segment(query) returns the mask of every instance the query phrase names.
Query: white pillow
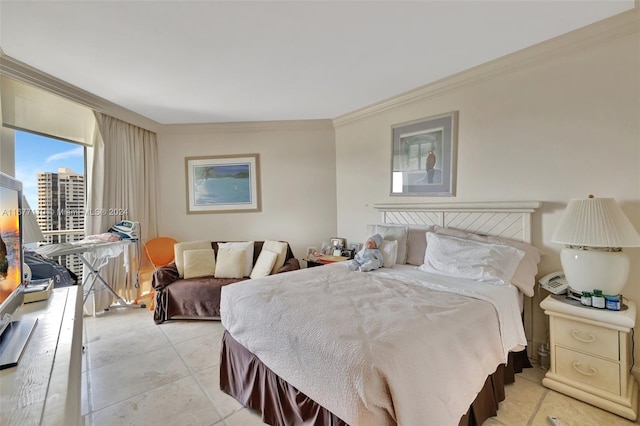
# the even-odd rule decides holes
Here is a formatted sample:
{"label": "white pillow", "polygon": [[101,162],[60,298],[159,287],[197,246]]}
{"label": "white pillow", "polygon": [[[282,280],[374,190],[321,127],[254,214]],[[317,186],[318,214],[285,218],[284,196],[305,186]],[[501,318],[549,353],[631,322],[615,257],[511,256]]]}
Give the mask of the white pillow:
{"label": "white pillow", "polygon": [[254,279],[267,276],[271,274],[272,269],[277,259],[278,254],[274,252],[263,248],[261,252],[251,273],[250,278]]}
{"label": "white pillow", "polygon": [[288,245],[286,242],[274,241],[270,240],[266,240],[263,245],[262,250],[266,250],[271,251],[277,253],[278,256],[274,265],[273,264],[272,273],[275,273],[284,265],[286,257]]}
{"label": "white pillow", "polygon": [[387,240],[383,240],[380,248],[379,248],[382,253],[383,259],[383,267],[388,268],[393,268],[397,261],[398,241],[395,240],[391,241]]}
{"label": "white pillow", "polygon": [[245,255],[245,250],[237,248],[219,248],[218,250],[215,269],[215,278],[243,278]]}
{"label": "white pillow", "polygon": [[379,224],[377,225],[367,225],[367,238],[377,233],[381,235],[386,240],[394,240],[398,241],[398,251],[396,263],[401,264],[405,264],[407,260],[407,240],[408,226],[404,225]]}
{"label": "white pillow", "polygon": [[524,255],[523,251],[510,246],[487,243],[442,235],[432,232],[426,232],[427,243],[424,264],[419,267],[420,270],[456,277],[486,282],[491,284],[509,286],[510,280]]}
{"label": "white pillow", "polygon": [[517,287],[525,295],[529,297],[534,297],[536,281],[536,276],[538,272],[538,264],[540,263],[542,252],[537,248],[528,243],[500,237],[483,236],[465,231],[448,228],[442,228],[438,226],[434,226],[434,232],[440,234],[469,239],[477,241],[507,245],[524,251],[525,255],[519,264],[510,282]]}
{"label": "white pillow", "polygon": [[174,244],[174,259],[180,278],[184,278],[184,261],[183,254],[185,250],[200,249],[205,249],[212,248],[211,242],[209,241],[200,240],[198,241],[182,242]]}
{"label": "white pillow", "polygon": [[254,245],[254,241],[248,241],[246,242],[234,242],[218,243],[218,248],[237,248],[245,250],[245,258],[243,276],[246,277],[250,276],[253,266]]}
{"label": "white pillow", "polygon": [[209,249],[203,249],[185,250],[183,254],[184,266],[184,279],[197,278],[207,276],[214,276],[216,263],[215,260],[215,251],[210,247]]}

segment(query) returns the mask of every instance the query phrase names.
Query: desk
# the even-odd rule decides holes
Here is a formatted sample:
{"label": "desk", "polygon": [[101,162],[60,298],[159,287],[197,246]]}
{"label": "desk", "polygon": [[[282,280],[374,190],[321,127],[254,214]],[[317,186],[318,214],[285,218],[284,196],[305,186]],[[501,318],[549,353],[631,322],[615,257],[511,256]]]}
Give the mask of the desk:
{"label": "desk", "polygon": [[54,290],[48,300],[21,305],[16,313],[18,318],[38,317],[38,321],[24,352],[18,366],[0,371],[0,422],[3,426],[16,425],[84,425],[84,419],[81,415],[82,326],[82,294],[78,285]]}

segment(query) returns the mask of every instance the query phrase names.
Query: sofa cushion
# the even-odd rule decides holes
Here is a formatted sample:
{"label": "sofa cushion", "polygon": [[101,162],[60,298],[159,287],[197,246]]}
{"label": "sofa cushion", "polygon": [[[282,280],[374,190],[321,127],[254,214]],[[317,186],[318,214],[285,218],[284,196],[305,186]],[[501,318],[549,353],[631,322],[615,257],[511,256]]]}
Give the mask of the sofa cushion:
{"label": "sofa cushion", "polygon": [[236,248],[218,248],[214,277],[216,278],[243,278],[245,258],[246,254],[244,249]]}
{"label": "sofa cushion", "polygon": [[252,270],[250,276],[253,279],[267,276],[271,274],[274,265],[277,260],[278,254],[274,252],[269,250],[263,249],[260,253],[255,265]]}
{"label": "sofa cushion", "polygon": [[278,256],[274,265],[271,272],[275,273],[284,265],[288,248],[288,244],[285,242],[266,240],[263,245],[262,250],[268,250],[277,253]]}
{"label": "sofa cushion", "polygon": [[183,254],[185,250],[213,248],[210,241],[199,240],[201,241],[193,241],[176,243],[174,246],[175,262],[180,278],[184,278],[184,259]]}
{"label": "sofa cushion", "polygon": [[245,256],[243,276],[246,277],[250,276],[253,268],[254,248],[254,241],[249,241],[245,242],[230,242],[218,243],[218,248],[236,248],[241,249],[245,251]]}
{"label": "sofa cushion", "polygon": [[211,248],[207,249],[203,249],[185,250],[183,254],[184,268],[184,278],[187,279],[214,275],[216,266],[214,250]]}

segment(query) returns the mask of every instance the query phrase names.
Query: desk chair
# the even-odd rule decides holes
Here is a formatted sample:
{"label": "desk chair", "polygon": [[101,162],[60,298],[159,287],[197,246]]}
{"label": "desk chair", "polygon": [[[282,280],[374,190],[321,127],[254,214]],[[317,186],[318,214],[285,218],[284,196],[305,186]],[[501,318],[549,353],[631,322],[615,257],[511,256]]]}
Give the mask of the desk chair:
{"label": "desk chair", "polygon": [[170,263],[174,260],[174,245],[178,241],[169,237],[157,237],[145,242],[143,246],[143,250],[147,259],[151,265],[141,267],[138,273],[138,278],[139,288],[148,288],[148,291],[138,296],[135,303],[142,299],[150,297],[152,302],[149,305],[149,310],[153,311],[155,307],[155,292],[151,284],[152,276],[157,269]]}

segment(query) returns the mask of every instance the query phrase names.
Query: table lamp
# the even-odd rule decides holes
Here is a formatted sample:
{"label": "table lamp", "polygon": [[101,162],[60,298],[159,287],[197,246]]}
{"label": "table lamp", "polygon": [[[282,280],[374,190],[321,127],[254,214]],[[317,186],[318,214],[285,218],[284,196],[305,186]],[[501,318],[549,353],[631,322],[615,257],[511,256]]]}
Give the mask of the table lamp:
{"label": "table lamp", "polygon": [[589,195],[588,199],[574,199],[569,202],[558,227],[551,239],[554,243],[566,244],[561,253],[561,262],[569,287],[576,292],[599,290],[608,295],[619,295],[627,281],[630,263],[628,256],[622,251],[622,247],[640,247],[640,236],[613,198],[599,198]]}

